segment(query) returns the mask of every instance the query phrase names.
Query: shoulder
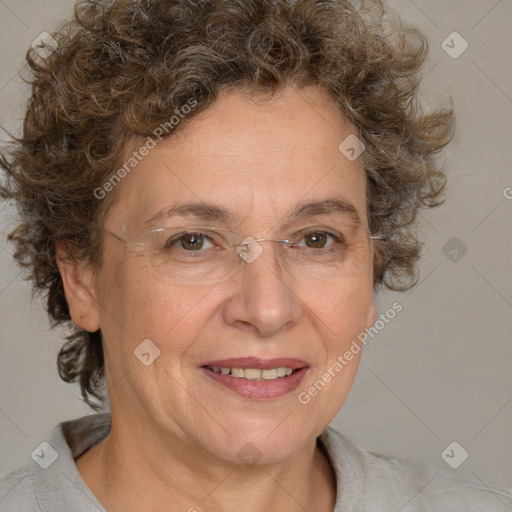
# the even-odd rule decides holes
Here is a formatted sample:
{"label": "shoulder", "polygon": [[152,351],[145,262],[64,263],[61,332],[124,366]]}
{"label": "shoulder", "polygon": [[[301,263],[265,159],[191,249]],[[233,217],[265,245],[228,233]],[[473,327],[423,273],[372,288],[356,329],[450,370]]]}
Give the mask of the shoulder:
{"label": "shoulder", "polygon": [[78,512],[91,510],[91,503],[95,505],[95,510],[100,511],[104,510],[81,477],[73,460],[108,434],[111,425],[109,413],[100,413],[62,422],[54,427],[47,441],[40,444],[32,461],[0,478],[0,512],[41,512],[42,510],[56,512]]}
{"label": "shoulder", "polygon": [[0,510],[3,512],[22,512],[41,511],[37,501],[34,488],[34,468],[32,464],[27,464],[16,469],[5,475],[0,478]]}
{"label": "shoulder", "polygon": [[343,478],[342,468],[348,469],[347,464],[351,465],[350,472],[362,480],[358,488],[364,511],[390,510],[395,509],[410,512],[416,512],[432,510],[449,510],[453,512],[488,512],[506,510],[512,510],[512,491],[489,486],[483,482],[448,472],[425,464],[383,454],[368,450],[352,442],[333,428],[329,427],[321,436],[332,459],[333,464],[340,472],[340,478]]}

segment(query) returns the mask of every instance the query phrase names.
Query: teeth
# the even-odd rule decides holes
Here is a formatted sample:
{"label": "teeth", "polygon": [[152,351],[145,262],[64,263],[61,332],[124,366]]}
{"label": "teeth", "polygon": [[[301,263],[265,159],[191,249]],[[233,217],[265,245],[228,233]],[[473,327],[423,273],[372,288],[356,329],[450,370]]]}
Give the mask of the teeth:
{"label": "teeth", "polygon": [[245,369],[239,368],[215,367],[210,367],[212,371],[219,374],[226,375],[230,374],[234,377],[243,378],[250,380],[273,380],[291,375],[293,373],[293,369],[284,367],[280,367],[271,369],[259,369],[249,368]]}
{"label": "teeth", "polygon": [[273,380],[278,378],[278,370],[276,369],[264,369],[266,370],[262,370],[261,375],[263,379],[268,380]]}
{"label": "teeth", "polygon": [[240,378],[244,378],[245,377],[245,373],[243,369],[239,368],[232,368],[231,371],[232,376]]}
{"label": "teeth", "polygon": [[259,369],[246,369],[243,371],[244,375],[243,376],[247,379],[260,379],[265,371],[266,370],[263,371]]}

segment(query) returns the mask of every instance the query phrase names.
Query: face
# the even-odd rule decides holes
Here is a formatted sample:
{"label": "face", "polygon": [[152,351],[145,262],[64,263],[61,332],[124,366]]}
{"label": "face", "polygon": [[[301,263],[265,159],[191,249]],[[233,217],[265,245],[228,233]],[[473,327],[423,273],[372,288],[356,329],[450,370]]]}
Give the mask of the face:
{"label": "face", "polygon": [[[209,279],[174,280],[157,272],[139,246],[127,246],[106,234],[103,265],[94,281],[96,316],[106,347],[106,362],[112,412],[147,430],[172,435],[222,460],[238,462],[237,454],[249,441],[258,449],[263,462],[273,463],[286,460],[322,432],[341,407],[353,383],[360,356],[354,349],[351,361],[332,367],[350,348],[360,332],[372,325],[376,317],[372,281],[371,246],[366,243],[353,246],[360,271],[344,273],[334,264],[331,272],[307,272],[317,264],[292,272],[279,256],[278,244],[261,241],[262,253],[250,263],[243,260],[227,278],[213,284]],[[351,162],[337,148],[355,130],[340,116],[322,91],[315,88],[295,90],[289,87],[270,103],[256,103],[240,92],[222,95],[218,102],[169,139],[162,140],[123,181],[104,223],[107,230],[136,241],[147,231],[144,222],[159,212],[191,202],[211,205],[232,212],[232,218],[207,221],[189,213],[178,218],[161,217],[149,226],[154,228],[176,225],[220,227],[219,234],[227,226],[244,237],[286,239],[308,228],[336,233],[341,225],[347,236],[356,232],[355,215],[359,217],[362,230],[367,227],[364,172],[359,158]],[[281,380],[243,381],[232,375],[220,376],[205,366],[222,361],[227,368],[295,367],[295,373]],[[335,199],[352,206],[327,214],[311,214],[297,218],[289,215],[305,202],[325,203]],[[161,353],[147,366],[134,356],[134,351],[147,338]],[[319,240],[314,236],[301,241],[303,252]],[[134,148],[127,148],[128,159]]]}

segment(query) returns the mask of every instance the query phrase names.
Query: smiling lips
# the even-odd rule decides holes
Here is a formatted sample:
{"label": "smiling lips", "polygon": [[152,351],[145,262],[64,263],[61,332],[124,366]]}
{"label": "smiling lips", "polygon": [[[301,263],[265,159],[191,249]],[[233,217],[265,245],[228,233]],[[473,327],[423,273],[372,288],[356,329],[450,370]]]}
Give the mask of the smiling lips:
{"label": "smiling lips", "polygon": [[231,375],[237,378],[243,378],[251,380],[273,380],[291,375],[294,370],[286,367],[280,367],[268,369],[245,368],[247,369],[240,368],[218,367],[211,367],[207,366],[207,368],[218,374],[225,375]]}
{"label": "smiling lips", "polygon": [[292,391],[297,387],[309,368],[305,362],[299,359],[285,358],[266,360],[250,357],[242,358],[211,361],[201,367],[202,372],[210,378],[245,398],[258,399],[270,399],[279,397]]}

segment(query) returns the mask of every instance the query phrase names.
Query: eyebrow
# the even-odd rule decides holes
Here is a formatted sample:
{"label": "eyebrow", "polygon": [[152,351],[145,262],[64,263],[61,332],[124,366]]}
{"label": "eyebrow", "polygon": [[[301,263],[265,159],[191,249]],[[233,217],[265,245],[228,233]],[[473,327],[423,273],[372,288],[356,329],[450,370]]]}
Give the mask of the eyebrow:
{"label": "eyebrow", "polygon": [[[154,225],[157,221],[178,216],[179,217],[193,216],[202,221],[211,222],[217,222],[226,224],[233,223],[238,218],[232,211],[215,205],[202,202],[188,202],[182,204],[173,206],[169,208],[164,208],[146,220],[145,224],[149,226]],[[295,220],[319,216],[325,216],[335,214],[341,215],[349,218],[359,227],[362,223],[361,218],[356,208],[350,203],[344,199],[335,197],[319,201],[318,200],[299,203],[294,208],[285,218],[288,222]]]}

